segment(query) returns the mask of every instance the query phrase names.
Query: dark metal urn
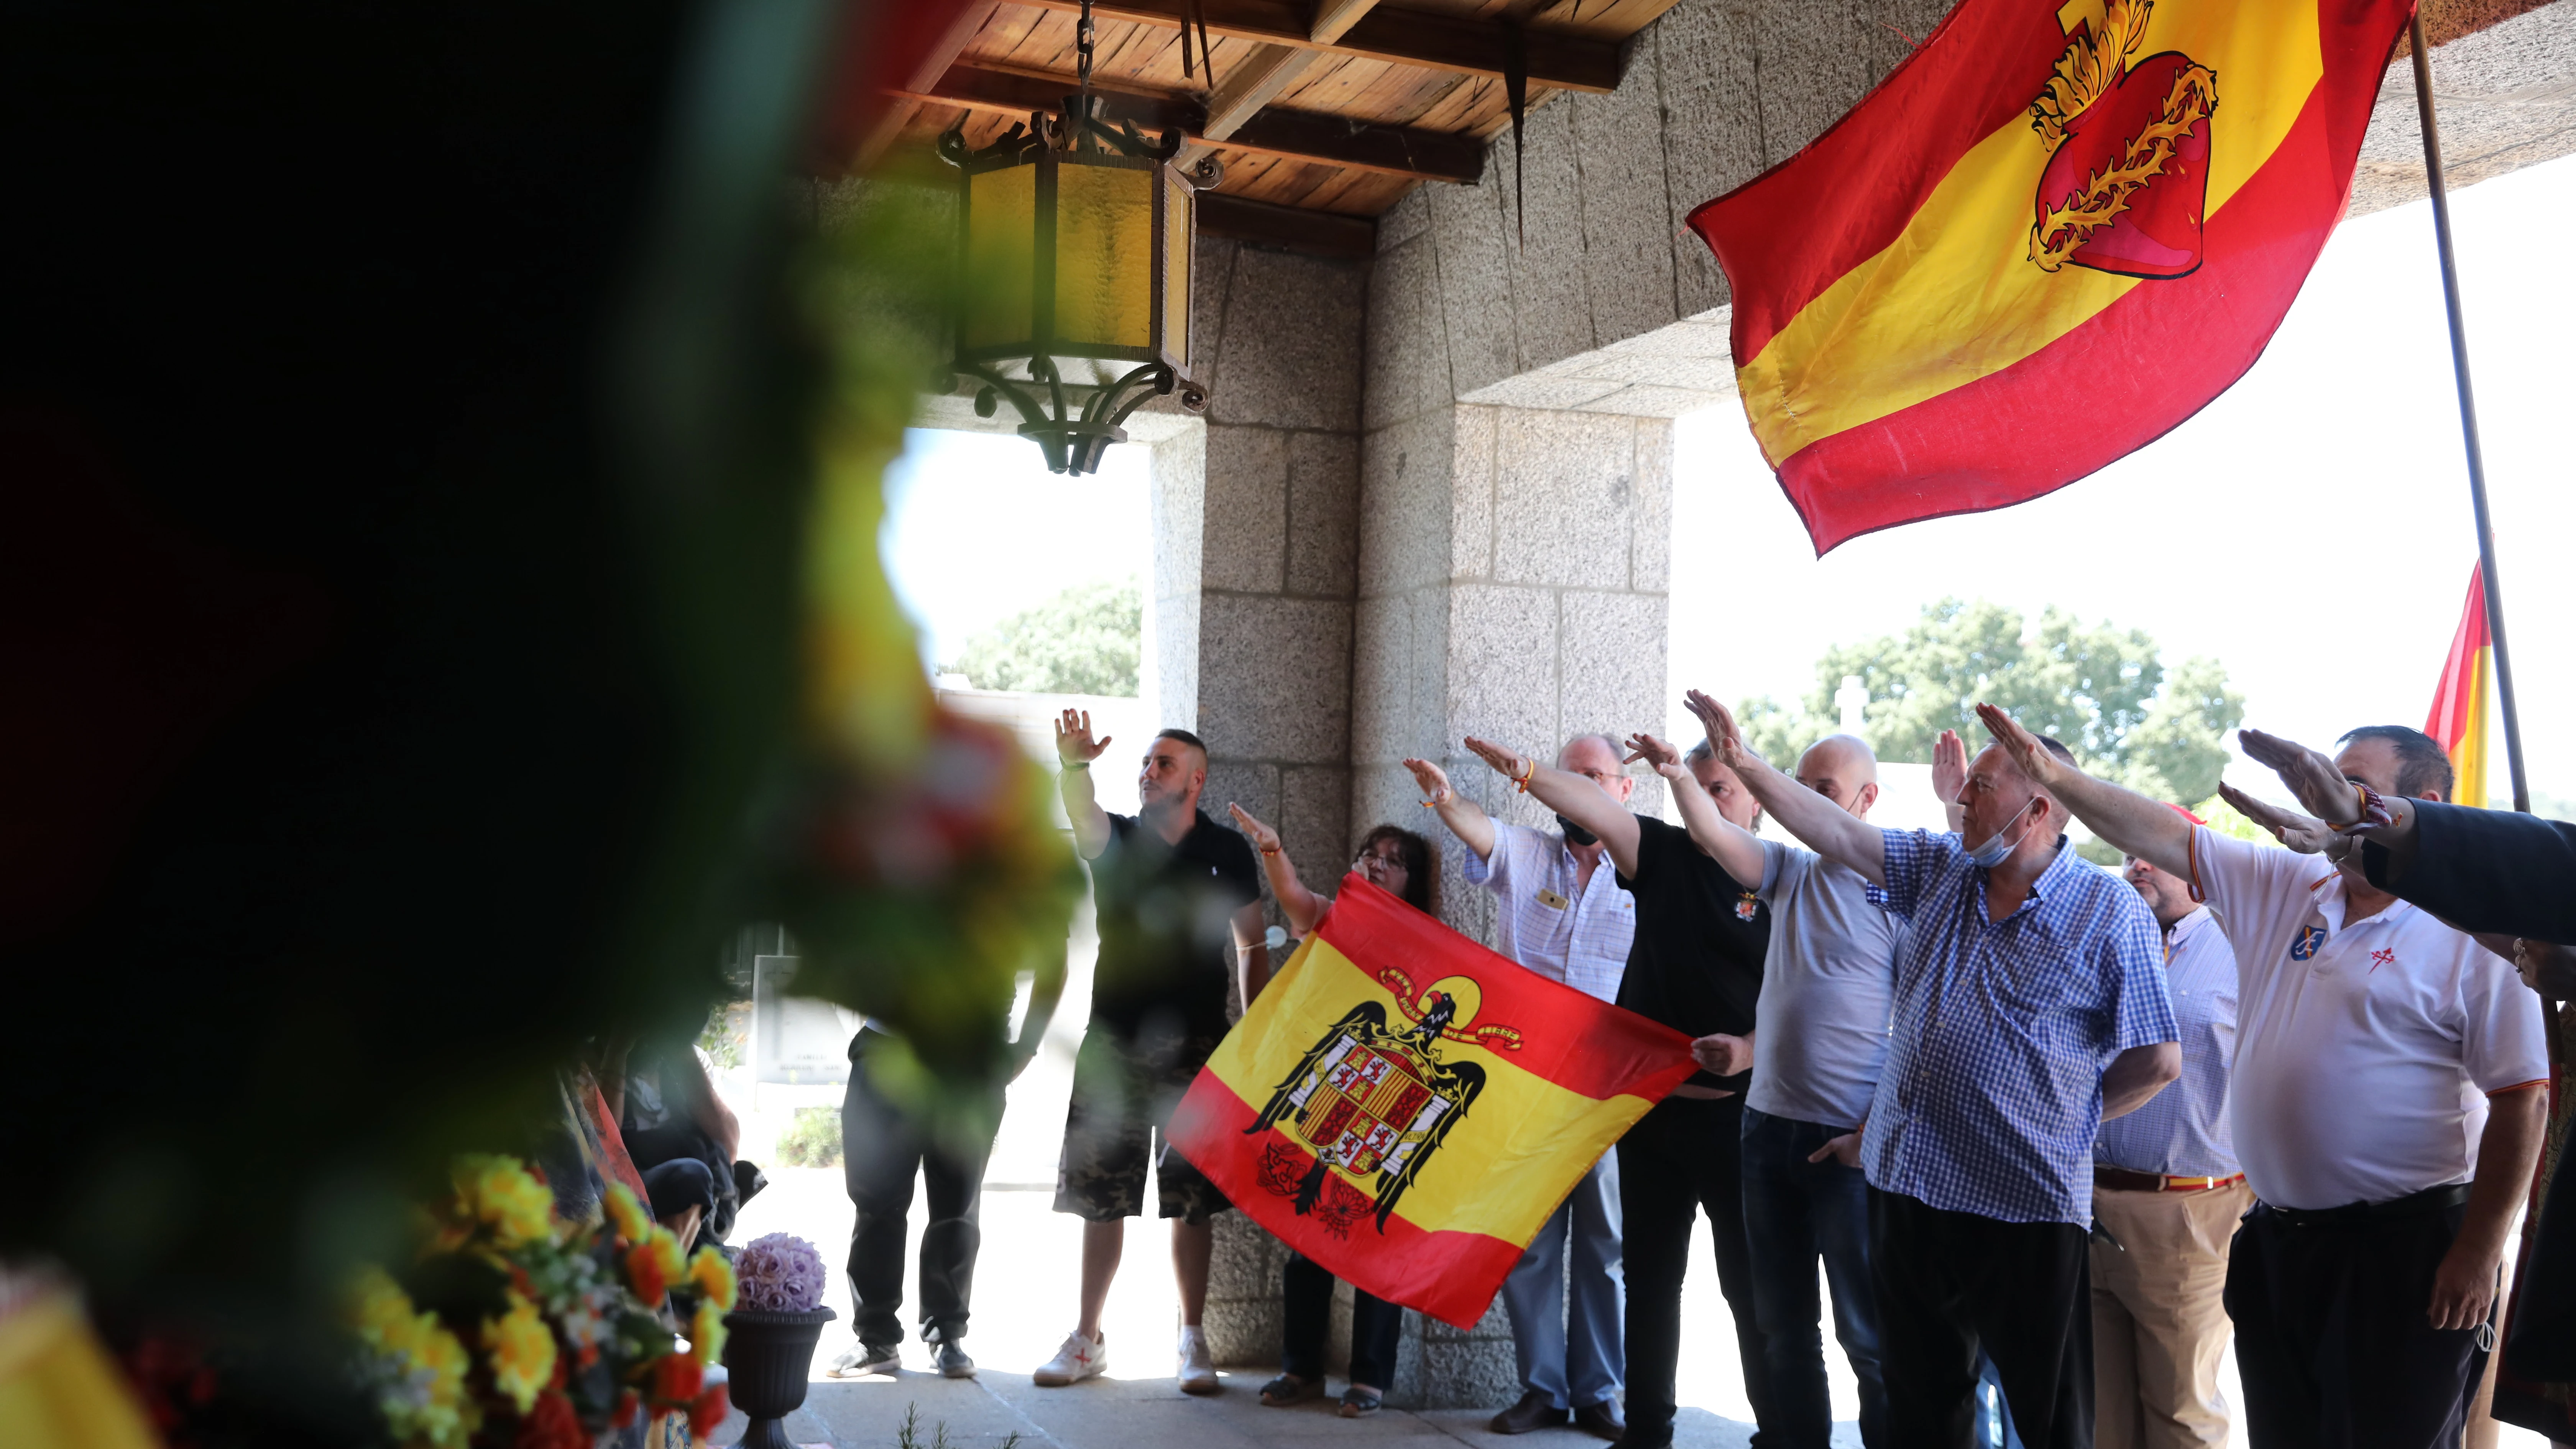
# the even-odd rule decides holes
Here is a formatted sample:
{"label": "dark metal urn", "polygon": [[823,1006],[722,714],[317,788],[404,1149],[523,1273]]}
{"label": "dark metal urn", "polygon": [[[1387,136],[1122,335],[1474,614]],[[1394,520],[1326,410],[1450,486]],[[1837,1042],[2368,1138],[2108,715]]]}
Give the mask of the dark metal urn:
{"label": "dark metal urn", "polygon": [[740,1449],[794,1449],[781,1421],[802,1404],[807,1395],[811,1361],[824,1325],[836,1316],[830,1307],[803,1312],[732,1311],[724,1317],[727,1333],[722,1358],[727,1369],[730,1403],[748,1416],[750,1423],[739,1443]]}

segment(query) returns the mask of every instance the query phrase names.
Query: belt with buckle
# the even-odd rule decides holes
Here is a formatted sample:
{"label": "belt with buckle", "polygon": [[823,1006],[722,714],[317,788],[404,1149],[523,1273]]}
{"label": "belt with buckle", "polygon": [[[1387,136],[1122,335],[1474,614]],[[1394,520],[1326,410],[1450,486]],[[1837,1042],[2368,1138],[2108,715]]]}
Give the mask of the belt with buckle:
{"label": "belt with buckle", "polygon": [[2094,1170],[2094,1181],[2097,1188],[2125,1191],[2170,1192],[2201,1192],[2231,1186],[2244,1180],[2243,1173],[2223,1177],[2167,1175],[2137,1172],[2096,1163]]}
{"label": "belt with buckle", "polygon": [[2290,1227],[2340,1226],[2398,1218],[2445,1210],[2468,1202],[2473,1184],[2463,1183],[2441,1186],[2377,1203],[2363,1202],[2322,1210],[2293,1209],[2258,1202],[2253,1212],[2276,1219]]}

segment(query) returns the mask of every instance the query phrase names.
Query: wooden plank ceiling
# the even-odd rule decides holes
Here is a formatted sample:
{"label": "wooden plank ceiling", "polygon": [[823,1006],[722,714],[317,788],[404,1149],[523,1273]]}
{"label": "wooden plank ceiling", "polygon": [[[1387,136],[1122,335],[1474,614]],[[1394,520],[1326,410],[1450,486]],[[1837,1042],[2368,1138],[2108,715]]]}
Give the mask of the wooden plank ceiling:
{"label": "wooden plank ceiling", "polygon": [[[1365,246],[1372,219],[1418,184],[1475,184],[1485,142],[1509,124],[1504,76],[1514,27],[1520,30],[1531,107],[1560,90],[1607,91],[1617,84],[1624,43],[1676,0],[1199,0],[1214,64],[1182,69],[1182,0],[1096,0],[1093,84],[1107,117],[1156,131],[1176,127],[1190,140],[1183,159],[1212,152],[1226,168],[1223,183],[1201,206],[1201,230],[1343,251]],[[900,90],[901,99],[858,161],[866,167],[885,154],[925,152],[939,134],[962,121],[968,142],[980,147],[1075,89],[1076,0],[975,3]]]}

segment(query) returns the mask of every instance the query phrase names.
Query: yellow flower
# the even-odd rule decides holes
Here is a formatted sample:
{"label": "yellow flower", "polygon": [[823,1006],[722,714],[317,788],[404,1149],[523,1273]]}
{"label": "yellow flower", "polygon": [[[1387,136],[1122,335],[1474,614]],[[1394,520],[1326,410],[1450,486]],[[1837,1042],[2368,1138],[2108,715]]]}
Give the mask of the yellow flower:
{"label": "yellow flower", "polygon": [[417,1310],[403,1291],[381,1268],[364,1268],[351,1288],[351,1321],[355,1333],[381,1363],[386,1381],[377,1401],[394,1436],[400,1442],[446,1449],[464,1445],[480,1423],[480,1413],[464,1393],[469,1358],[462,1344],[430,1313]]}
{"label": "yellow flower", "polygon": [[722,1320],[723,1312],[711,1298],[701,1300],[694,1316],[689,1335],[693,1354],[702,1365],[712,1365],[719,1362],[727,1332]]}
{"label": "yellow flower", "polygon": [[467,1155],[456,1158],[450,1175],[465,1217],[490,1227],[499,1246],[506,1249],[537,1242],[551,1242],[555,1234],[552,1193],[514,1158],[486,1155]]}
{"label": "yellow flower", "polygon": [[653,1226],[652,1220],[643,1207],[623,1184],[611,1183],[605,1189],[604,1202],[607,1218],[618,1237],[629,1243],[642,1243]]}
{"label": "yellow flower", "polygon": [[731,1265],[720,1252],[710,1246],[700,1248],[692,1258],[689,1269],[689,1279],[703,1296],[722,1310],[730,1310],[736,1305],[738,1288],[736,1276]]}
{"label": "yellow flower", "polygon": [[686,1267],[677,1239],[669,1230],[655,1226],[625,1255],[625,1263],[634,1293],[648,1307],[659,1306],[670,1286],[683,1281]]}
{"label": "yellow flower", "polygon": [[551,1382],[556,1363],[557,1349],[553,1333],[534,1303],[513,1289],[508,1295],[509,1309],[503,1317],[483,1321],[481,1343],[489,1357],[495,1386],[512,1400],[522,1416],[529,1412],[537,1395]]}

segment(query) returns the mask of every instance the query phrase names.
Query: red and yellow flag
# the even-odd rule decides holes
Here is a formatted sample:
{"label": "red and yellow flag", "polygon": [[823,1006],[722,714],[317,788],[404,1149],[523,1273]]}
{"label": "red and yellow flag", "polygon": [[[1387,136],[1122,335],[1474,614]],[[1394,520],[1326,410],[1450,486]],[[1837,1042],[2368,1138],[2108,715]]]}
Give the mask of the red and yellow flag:
{"label": "red and yellow flag", "polygon": [[1538,1229],[1580,1178],[1641,1115],[1696,1070],[1683,1034],[1536,975],[1351,874],[1324,919],[1216,1051],[1173,1116],[1170,1142],[1253,1218],[1291,1247],[1357,1287],[1466,1329],[1476,1323]]}
{"label": "red and yellow flag", "polygon": [[2244,374],[2267,343],[2341,214],[2380,79],[2412,6],[2404,0],[1963,0],[1928,40],[1843,120],[1789,160],[1690,215],[1731,281],[1733,350],[1744,405],[1758,441],[1821,553],[1859,534],[1920,519],[2022,503],[2091,473],[2174,428]]}
{"label": "red and yellow flag", "polygon": [[2455,776],[2452,797],[2456,803],[2485,807],[2487,728],[2493,661],[2481,565],[2473,565],[2462,614],[2423,732],[2442,744],[2452,763]]}

